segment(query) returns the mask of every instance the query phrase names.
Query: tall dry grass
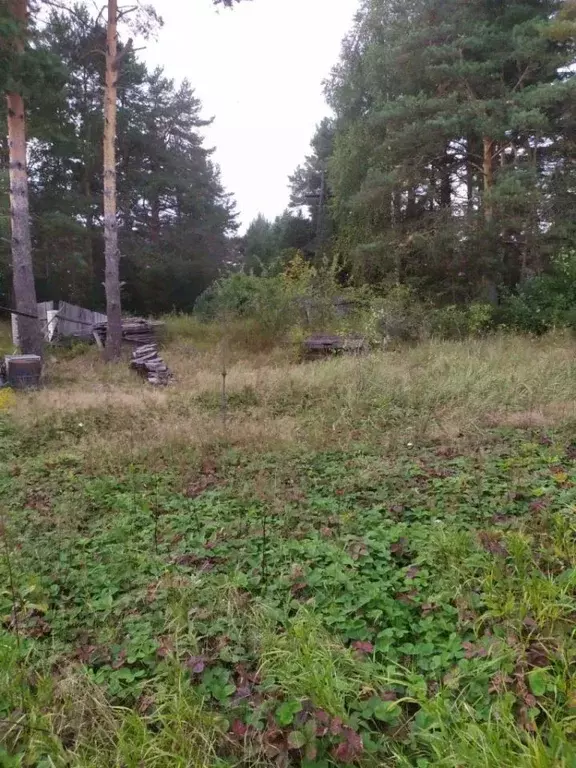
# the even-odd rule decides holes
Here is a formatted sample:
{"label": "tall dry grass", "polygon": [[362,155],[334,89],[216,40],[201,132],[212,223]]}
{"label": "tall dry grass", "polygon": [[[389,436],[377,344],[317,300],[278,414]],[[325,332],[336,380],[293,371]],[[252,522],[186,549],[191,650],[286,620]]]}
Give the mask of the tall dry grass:
{"label": "tall dry grass", "polygon": [[[356,439],[391,443],[406,439],[452,438],[456,435],[474,435],[494,426],[543,426],[576,419],[576,343],[566,334],[535,339],[518,336],[502,336],[458,342],[431,341],[416,347],[358,358],[338,357],[315,363],[297,363],[290,348],[279,348],[268,354],[247,354],[244,348],[221,342],[201,351],[188,339],[169,340],[162,354],[177,376],[173,385],[161,390],[151,388],[130,371],[127,363],[108,367],[93,349],[71,358],[47,360],[45,387],[37,392],[19,394],[11,410],[22,431],[38,441],[51,440],[62,450],[71,450],[97,465],[113,467],[128,456],[148,454],[175,462],[224,442],[252,451],[290,445],[345,445]],[[225,425],[220,412],[223,358],[227,368],[228,411]]]}

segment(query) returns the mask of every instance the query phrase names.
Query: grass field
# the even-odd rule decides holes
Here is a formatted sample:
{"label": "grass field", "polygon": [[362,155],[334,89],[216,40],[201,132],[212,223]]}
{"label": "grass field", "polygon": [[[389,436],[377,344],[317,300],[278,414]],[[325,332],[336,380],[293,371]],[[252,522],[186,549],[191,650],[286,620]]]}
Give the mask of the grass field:
{"label": "grass field", "polygon": [[[576,766],[576,345],[568,335],[533,339],[506,336],[459,343],[437,342],[365,358],[298,364],[290,348],[248,354],[237,340],[222,342],[220,329],[205,329],[181,319],[172,323],[163,357],[177,375],[174,386],[157,392],[135,378],[126,365],[105,367],[94,350],[65,350],[48,359],[46,388],[31,394],[0,392],[0,489],[2,548],[0,584],[0,766],[308,766],[520,767]],[[228,368],[226,412],[221,405],[222,363]]]}

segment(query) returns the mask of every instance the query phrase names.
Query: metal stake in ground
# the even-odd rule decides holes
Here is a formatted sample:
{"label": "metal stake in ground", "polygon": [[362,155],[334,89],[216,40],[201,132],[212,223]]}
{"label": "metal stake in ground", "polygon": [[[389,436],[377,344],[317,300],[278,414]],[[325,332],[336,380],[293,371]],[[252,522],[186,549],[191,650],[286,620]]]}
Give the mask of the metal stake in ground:
{"label": "metal stake in ground", "polygon": [[224,430],[227,428],[227,412],[228,408],[227,389],[227,347],[225,338],[223,338],[222,345],[222,379],[221,402],[221,413]]}

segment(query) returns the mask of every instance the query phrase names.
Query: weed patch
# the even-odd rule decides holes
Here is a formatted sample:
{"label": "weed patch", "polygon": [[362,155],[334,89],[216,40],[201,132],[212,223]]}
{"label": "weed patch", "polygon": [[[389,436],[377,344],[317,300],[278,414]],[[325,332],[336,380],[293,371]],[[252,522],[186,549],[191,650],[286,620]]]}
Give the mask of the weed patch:
{"label": "weed patch", "polygon": [[[107,401],[43,413],[42,402],[52,391],[21,397],[0,418],[3,557],[0,566],[0,724],[5,764],[38,765],[375,765],[570,766],[574,764],[576,568],[576,456],[570,424],[517,428],[486,425],[459,439],[439,438],[430,431],[415,442],[415,421],[454,399],[468,403],[466,392],[450,380],[444,393],[417,395],[414,383],[382,400],[382,423],[373,379],[358,373],[361,403],[354,403],[343,387],[336,400],[344,409],[335,431],[356,423],[346,441],[323,439],[313,426],[302,441],[241,440],[236,428],[254,429],[258,413],[277,424],[272,408],[295,410],[286,393],[306,393],[299,373],[292,370],[294,379],[256,387],[245,377],[232,392],[227,434],[218,425],[217,402],[207,389],[168,392],[155,402],[158,422],[205,425],[211,432],[183,442],[179,453],[165,431],[154,450],[140,444],[149,408],[137,402],[140,390],[126,391],[124,409]],[[348,372],[346,360],[310,367],[309,410],[318,416],[322,383]],[[438,365],[417,349],[411,362],[429,378]],[[107,444],[114,446],[109,456],[97,457],[93,447]],[[387,419],[388,431],[372,439]],[[371,427],[357,415],[364,409]]]}

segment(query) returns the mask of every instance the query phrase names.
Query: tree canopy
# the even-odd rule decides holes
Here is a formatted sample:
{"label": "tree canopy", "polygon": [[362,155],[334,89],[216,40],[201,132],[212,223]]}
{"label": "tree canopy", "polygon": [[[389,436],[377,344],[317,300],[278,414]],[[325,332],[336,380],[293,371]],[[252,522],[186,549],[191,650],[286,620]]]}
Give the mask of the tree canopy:
{"label": "tree canopy", "polygon": [[354,25],[343,43],[341,57],[326,85],[326,97],[335,114],[335,121],[322,123],[312,143],[313,153],[291,178],[294,203],[301,204],[319,191],[319,169],[327,169],[332,248],[339,256],[345,273],[364,283],[405,283],[438,301],[467,301],[481,296],[495,300],[499,293],[546,269],[551,255],[573,242],[576,81],[574,77],[574,4],[543,0],[363,0]]}
{"label": "tree canopy", "polygon": [[[191,309],[195,299],[217,275],[230,250],[229,236],[236,231],[235,203],[221,184],[219,170],[212,159],[213,150],[204,146],[202,130],[209,123],[202,118],[202,106],[189,82],[177,84],[158,69],[150,71],[122,41],[123,57],[118,86],[118,214],[124,308],[130,311],[152,313],[173,309]],[[102,227],[102,96],[105,73],[104,63],[105,28],[88,5],[79,2],[72,11],[51,9],[45,23],[27,39],[27,64],[19,77],[28,93],[29,131],[29,180],[35,274],[39,299],[64,299],[96,308],[104,305],[103,275],[104,267]],[[10,282],[8,242],[0,240],[0,290],[7,302]],[[6,232],[8,210],[6,198],[0,216],[0,227]],[[14,67],[0,64],[0,76],[13,77]],[[0,32],[11,33],[0,15]]]}

